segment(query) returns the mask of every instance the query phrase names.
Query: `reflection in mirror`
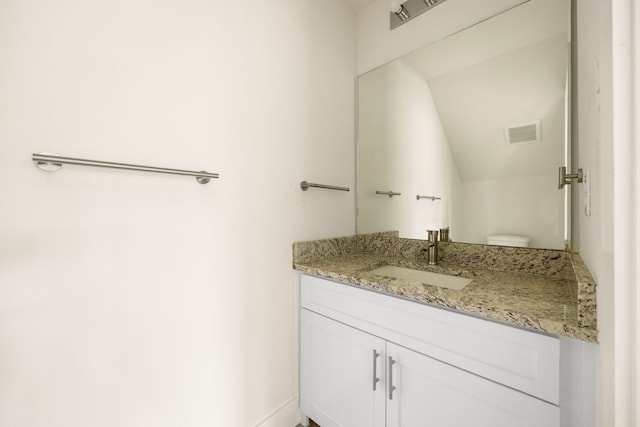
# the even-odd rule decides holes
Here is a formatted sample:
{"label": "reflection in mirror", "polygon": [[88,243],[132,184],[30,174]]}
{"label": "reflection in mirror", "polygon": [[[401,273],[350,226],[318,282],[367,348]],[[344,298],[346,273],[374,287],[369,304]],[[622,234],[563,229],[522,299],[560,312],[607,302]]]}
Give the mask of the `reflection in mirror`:
{"label": "reflection in mirror", "polygon": [[[487,237],[493,235],[514,235],[528,237],[530,247],[564,249],[568,236],[568,189],[558,190],[557,181],[558,167],[568,163],[568,109],[570,0],[533,0],[360,76],[358,84],[358,233],[398,230],[401,237],[425,239],[427,229],[450,228],[449,237],[454,242],[487,243]],[[395,191],[402,195],[390,198],[375,191]]]}

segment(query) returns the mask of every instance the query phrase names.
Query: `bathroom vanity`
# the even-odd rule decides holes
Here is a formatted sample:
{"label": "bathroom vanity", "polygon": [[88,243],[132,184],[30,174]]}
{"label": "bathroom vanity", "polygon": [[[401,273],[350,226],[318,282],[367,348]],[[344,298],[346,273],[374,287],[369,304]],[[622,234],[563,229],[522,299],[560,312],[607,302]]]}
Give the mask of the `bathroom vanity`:
{"label": "bathroom vanity", "polygon": [[[300,325],[300,406],[304,421],[308,416],[323,427],[418,426],[561,426],[566,427],[595,425],[595,368],[596,338],[594,285],[576,254],[556,251],[474,245],[442,245],[441,264],[429,267],[421,257],[422,241],[390,237],[361,235],[294,244],[294,268],[299,271]],[[462,290],[381,274],[381,266],[392,266],[472,279]]]}

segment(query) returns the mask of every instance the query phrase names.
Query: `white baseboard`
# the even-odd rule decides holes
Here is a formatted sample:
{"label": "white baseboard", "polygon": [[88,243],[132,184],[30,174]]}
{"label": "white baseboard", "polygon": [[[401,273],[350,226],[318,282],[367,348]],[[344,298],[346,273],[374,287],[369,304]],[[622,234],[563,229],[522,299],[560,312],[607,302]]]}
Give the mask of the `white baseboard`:
{"label": "white baseboard", "polygon": [[294,395],[266,417],[252,427],[295,427],[300,421],[300,411],[298,405],[298,396]]}

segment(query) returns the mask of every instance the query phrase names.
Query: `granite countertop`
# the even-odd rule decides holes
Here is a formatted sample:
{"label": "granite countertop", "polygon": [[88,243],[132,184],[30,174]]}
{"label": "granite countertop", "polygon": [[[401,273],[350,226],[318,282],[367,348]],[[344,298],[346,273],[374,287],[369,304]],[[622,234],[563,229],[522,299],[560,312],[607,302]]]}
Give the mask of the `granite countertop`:
{"label": "granite countertop", "polygon": [[[298,243],[294,244],[293,267],[299,271],[361,287],[365,289],[503,322],[547,333],[593,342],[598,341],[595,314],[595,285],[578,254],[561,251],[444,243],[440,245],[441,260],[437,266],[429,266],[422,253],[424,241],[391,237],[384,235],[365,235]],[[471,282],[460,291],[369,273],[374,269],[385,265],[403,267],[470,278]]]}

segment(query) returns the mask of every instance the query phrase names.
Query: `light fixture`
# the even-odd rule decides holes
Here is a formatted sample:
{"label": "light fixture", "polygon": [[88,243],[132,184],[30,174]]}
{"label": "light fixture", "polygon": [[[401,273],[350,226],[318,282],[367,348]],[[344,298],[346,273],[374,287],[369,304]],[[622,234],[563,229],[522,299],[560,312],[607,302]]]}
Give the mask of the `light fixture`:
{"label": "light fixture", "polygon": [[391,1],[390,6],[390,11],[396,15],[401,21],[405,21],[409,19],[411,16],[403,4],[402,4],[398,1]]}
{"label": "light fixture", "polygon": [[394,29],[401,25],[402,25],[424,13],[445,2],[447,0],[394,0],[390,2],[390,11],[389,15],[390,19],[390,29]]}

